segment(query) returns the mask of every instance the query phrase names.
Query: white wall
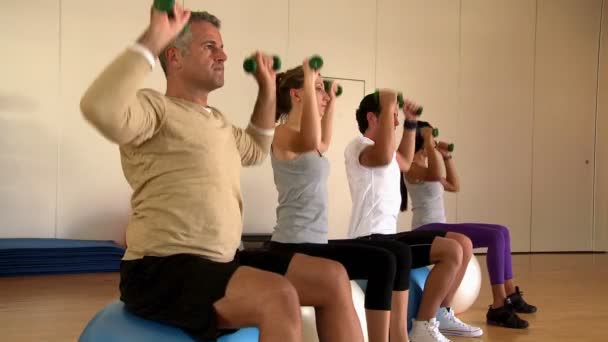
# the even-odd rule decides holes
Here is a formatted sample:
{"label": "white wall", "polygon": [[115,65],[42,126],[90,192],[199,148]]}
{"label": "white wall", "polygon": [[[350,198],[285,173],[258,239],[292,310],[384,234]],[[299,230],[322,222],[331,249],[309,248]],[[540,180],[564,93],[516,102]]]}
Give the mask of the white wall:
{"label": "white wall", "polygon": [[[349,91],[339,103],[339,125],[334,126],[336,139],[329,154],[332,164],[331,237],[344,237],[351,205],[343,178],[342,146],[357,134],[354,117],[358,94],[369,93],[378,86],[397,88],[426,108],[422,118],[440,127],[441,138],[456,143],[456,159],[463,187],[459,195],[446,195],[448,219],[453,222],[480,221],[500,223],[511,227],[514,251],[529,251],[535,230],[545,235],[554,224],[545,213],[544,198],[557,196],[546,189],[553,183],[558,192],[564,177],[560,172],[545,179],[538,171],[555,163],[554,159],[535,159],[536,152],[543,155],[542,143],[559,137],[565,126],[555,125],[550,135],[542,129],[553,119],[550,105],[554,99],[574,90],[572,108],[585,108],[585,119],[595,123],[593,102],[597,88],[592,81],[599,74],[598,110],[596,143],[594,236],[596,249],[608,249],[608,184],[601,175],[606,174],[608,137],[606,84],[608,24],[603,25],[600,69],[591,42],[599,39],[599,9],[603,0],[332,0],[328,1],[240,0],[211,1],[185,0],[186,7],[209,10],[223,20],[222,32],[228,55],[225,87],[211,95],[211,103],[223,109],[235,124],[246,125],[256,96],[256,82],[241,70],[242,58],[257,49],[281,55],[285,69],[300,63],[303,58],[316,52],[325,58],[324,76],[340,78]],[[106,141],[80,117],[78,98],[101,69],[144,30],[148,17],[149,0],[107,0],[101,7],[89,0],[24,0],[0,2],[0,11],[7,16],[0,24],[6,54],[1,54],[7,81],[0,85],[0,174],[5,181],[0,187],[0,237],[33,236],[123,240],[124,228],[128,219],[130,191],[122,175],[117,148]],[[268,160],[260,167],[243,170],[246,232],[270,232],[275,219],[276,193]],[[553,32],[568,31],[573,42],[585,42],[587,50],[570,49],[571,59],[561,59]],[[559,92],[549,92],[553,77],[560,74],[576,73],[574,81]],[[164,91],[163,73],[158,66],[145,85]],[[575,241],[577,234],[569,235],[555,247],[561,249],[592,248]],[[400,229],[409,230],[410,212],[400,216]],[[593,184],[593,174],[581,173],[588,184]],[[577,213],[590,209],[590,200]],[[590,164],[593,171],[593,150],[591,146]],[[583,143],[593,142],[592,132]]]}
{"label": "white wall", "polygon": [[459,130],[457,160],[462,180],[462,192],[458,199],[458,221],[463,222],[490,222],[506,225],[511,229],[513,251],[529,251],[530,218],[531,155],[533,99],[534,41],[535,7],[534,1],[520,0],[500,0],[486,1],[464,0],[462,4],[461,27],[461,55],[462,59],[460,93],[461,119],[458,124]]}
{"label": "white wall", "polygon": [[0,12],[2,16],[0,23],[1,38],[3,49],[0,55],[0,61],[3,66],[3,76],[0,85],[0,174],[2,181],[0,185],[0,236],[53,237],[56,229],[57,159],[59,132],[62,122],[59,116],[60,99],[59,40],[59,1],[39,0],[25,3],[14,1],[0,1]]}
{"label": "white wall", "polygon": [[573,251],[592,250],[593,212],[593,186],[596,104],[598,69],[598,48],[602,0],[571,1],[567,0],[539,0],[538,5],[537,34],[535,75],[535,99],[533,167],[532,229],[531,240],[533,250],[540,251],[569,250]]}

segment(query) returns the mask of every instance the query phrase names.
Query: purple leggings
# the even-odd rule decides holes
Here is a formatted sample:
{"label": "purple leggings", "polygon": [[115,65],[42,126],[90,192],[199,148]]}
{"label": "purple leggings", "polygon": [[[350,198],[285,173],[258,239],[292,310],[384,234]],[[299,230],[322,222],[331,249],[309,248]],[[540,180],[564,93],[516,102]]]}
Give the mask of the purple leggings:
{"label": "purple leggings", "polygon": [[509,280],[513,278],[512,271],[511,257],[510,236],[508,228],[500,225],[473,223],[454,224],[432,223],[414,229],[428,231],[438,230],[457,233],[461,233],[471,239],[474,248],[488,247],[487,258],[487,267],[492,285],[504,284],[505,280]]}

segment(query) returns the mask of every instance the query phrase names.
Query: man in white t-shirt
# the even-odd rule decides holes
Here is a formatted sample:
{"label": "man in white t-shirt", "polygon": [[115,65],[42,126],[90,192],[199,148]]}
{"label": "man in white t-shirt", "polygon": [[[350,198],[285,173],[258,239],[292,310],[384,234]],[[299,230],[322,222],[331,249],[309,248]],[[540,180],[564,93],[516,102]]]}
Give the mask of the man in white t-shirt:
{"label": "man in white t-shirt", "polygon": [[[464,323],[455,317],[450,305],[456,291],[463,277],[472,254],[472,243],[465,235],[441,231],[407,232],[397,233],[397,218],[401,202],[399,178],[402,172],[408,171],[413,158],[417,123],[415,113],[419,107],[410,101],[405,101],[403,108],[405,119],[403,135],[396,152],[396,139],[395,128],[399,125],[397,97],[393,91],[383,90],[376,93],[365,96],[356,112],[356,117],[361,135],[354,139],[345,150],[346,169],[352,201],[352,211],[349,229],[349,238],[374,239],[390,239],[399,241],[409,245],[412,251],[412,268],[424,267],[431,264],[435,265],[427,279],[420,307],[410,333],[410,341],[415,342],[431,342],[448,340],[442,334],[449,335],[474,337],[483,335],[482,329]],[[432,134],[429,128],[424,128],[423,134]]]}

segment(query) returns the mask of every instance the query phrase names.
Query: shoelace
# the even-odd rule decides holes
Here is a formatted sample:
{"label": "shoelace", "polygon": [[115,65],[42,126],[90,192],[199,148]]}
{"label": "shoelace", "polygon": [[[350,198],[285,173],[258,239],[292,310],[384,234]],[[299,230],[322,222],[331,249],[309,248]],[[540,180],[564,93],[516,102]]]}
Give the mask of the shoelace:
{"label": "shoelace", "polygon": [[514,294],[512,295],[516,295],[518,296],[520,301],[524,303],[522,304],[526,306],[528,305],[523,298],[524,296],[524,292],[522,291],[520,291],[519,287],[516,286],[516,290]]}
{"label": "shoelace", "polygon": [[510,315],[510,320],[514,320],[519,324],[523,321],[516,313],[514,310],[513,305],[509,303],[505,305],[505,308],[509,310],[508,311]]}
{"label": "shoelace", "polygon": [[447,318],[452,322],[453,322],[462,327],[469,328],[469,325],[468,325],[460,320],[460,319],[456,317],[452,309],[447,314]]}
{"label": "shoelace", "polygon": [[443,334],[440,333],[439,328],[439,323],[440,322],[436,321],[433,323],[428,323],[427,327],[429,332],[435,340],[442,342],[451,342],[450,340],[446,338]]}

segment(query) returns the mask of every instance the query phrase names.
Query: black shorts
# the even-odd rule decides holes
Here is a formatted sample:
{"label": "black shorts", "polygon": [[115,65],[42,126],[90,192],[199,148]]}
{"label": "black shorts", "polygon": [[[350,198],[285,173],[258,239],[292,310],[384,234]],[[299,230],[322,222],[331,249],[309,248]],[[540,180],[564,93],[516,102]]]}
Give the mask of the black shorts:
{"label": "black shorts", "polygon": [[373,234],[369,236],[358,238],[361,239],[386,239],[399,241],[405,243],[410,247],[412,256],[412,262],[411,267],[412,269],[427,266],[433,264],[430,259],[431,245],[436,237],[445,237],[447,233],[446,231],[409,231],[395,234]]}
{"label": "black shorts", "polygon": [[285,275],[293,254],[264,251],[239,251],[233,261],[225,263],[215,262],[196,255],[180,254],[163,257],[147,256],[141,259],[122,261],[120,272],[120,285],[121,299],[129,311],[144,318],[177,326],[197,340],[212,340],[233,330],[218,329],[216,315],[213,304],[224,296],[229,280],[239,266],[248,266]]}
{"label": "black shorts", "polygon": [[[400,248],[398,242],[392,242],[398,246],[388,243],[369,243],[359,240],[333,240],[328,243],[283,243],[271,241],[266,245],[270,250],[279,252],[298,253],[333,260],[342,264],[351,279],[368,279],[368,284],[365,295],[365,308],[372,310],[391,310],[392,291],[402,291],[409,288],[409,271],[410,255],[409,248]],[[399,257],[399,272],[397,272],[397,253]]]}

